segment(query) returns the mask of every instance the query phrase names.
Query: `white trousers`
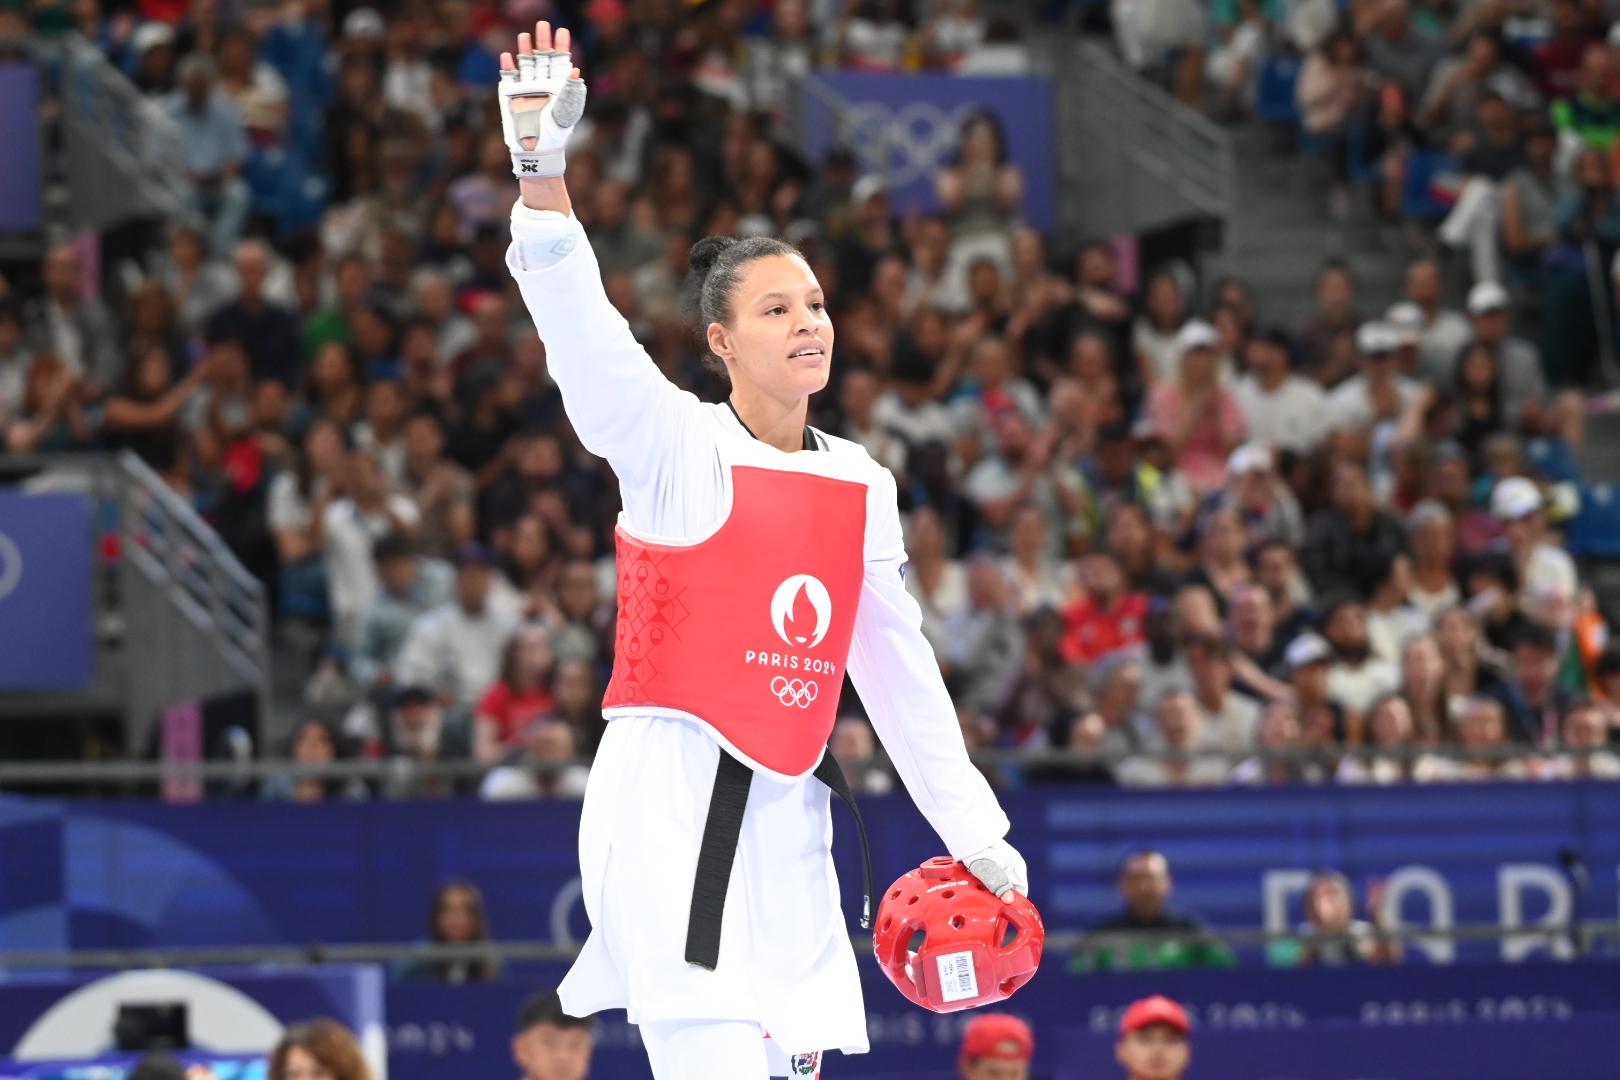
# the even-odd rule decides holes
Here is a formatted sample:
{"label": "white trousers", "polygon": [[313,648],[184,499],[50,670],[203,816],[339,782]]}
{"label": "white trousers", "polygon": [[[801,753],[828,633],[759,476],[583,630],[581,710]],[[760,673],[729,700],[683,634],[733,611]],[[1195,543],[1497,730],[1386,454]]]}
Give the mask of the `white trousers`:
{"label": "white trousers", "polygon": [[640,1024],[640,1034],[656,1080],[764,1080],[768,1077],[805,1077],[820,1080],[820,1054],[795,1056],[791,1059],[765,1037],[757,1023],[746,1021],[686,1021],[674,1020]]}
{"label": "white trousers", "polygon": [[1502,211],[1499,184],[1480,176],[1473,176],[1466,182],[1453,209],[1438,230],[1440,238],[1449,245],[1469,252],[1473,282],[1501,282],[1499,240]]}

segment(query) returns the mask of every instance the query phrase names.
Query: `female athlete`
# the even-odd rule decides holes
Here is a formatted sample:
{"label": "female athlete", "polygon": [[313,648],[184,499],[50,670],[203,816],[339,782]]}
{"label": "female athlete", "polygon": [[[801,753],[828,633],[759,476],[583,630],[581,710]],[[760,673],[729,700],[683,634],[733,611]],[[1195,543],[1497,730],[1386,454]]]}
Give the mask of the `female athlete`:
{"label": "female athlete", "polygon": [[541,23],[501,60],[501,120],[520,188],[507,260],[547,350],[548,364],[580,442],[612,465],[621,486],[617,649],[603,712],[610,720],[591,773],[580,826],[581,877],[592,932],[559,991],[571,1015],[624,1007],[640,1032],[658,1080],[738,1080],[818,1074],[821,1051],[865,1052],[868,1040],[858,977],[830,853],[829,788],[848,790],[825,748],[846,669],[911,796],[950,852],[999,897],[1028,892],[1025,862],[1003,839],[1010,825],[986,782],[969,761],[936,661],[920,630],[920,609],[903,587],[904,552],[893,477],[858,445],[806,426],[808,398],[827,384],[835,331],[814,273],[793,246],[771,238],[706,238],[691,251],[700,328],[731,383],[728,402],[707,405],[665,380],[605,295],[596,258],[572,210],[564,173],[566,140],[583,111],[586,87],[569,55],[570,32]]}

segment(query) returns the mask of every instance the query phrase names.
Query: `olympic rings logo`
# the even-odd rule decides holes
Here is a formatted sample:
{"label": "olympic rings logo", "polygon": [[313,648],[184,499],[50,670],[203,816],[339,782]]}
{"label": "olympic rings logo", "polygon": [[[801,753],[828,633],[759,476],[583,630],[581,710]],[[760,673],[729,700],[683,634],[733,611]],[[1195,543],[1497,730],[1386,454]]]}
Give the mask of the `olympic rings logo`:
{"label": "olympic rings logo", "polygon": [[841,134],[870,171],[884,172],[891,185],[898,188],[930,175],[957,146],[961,124],[978,106],[966,102],[951,109],[929,101],[913,101],[895,108],[882,101],[853,102],[840,118]]}
{"label": "olympic rings logo", "polygon": [[784,706],[795,706],[806,708],[817,699],[819,691],[817,683],[809,680],[791,679],[779,675],[773,678],[770,688]]}

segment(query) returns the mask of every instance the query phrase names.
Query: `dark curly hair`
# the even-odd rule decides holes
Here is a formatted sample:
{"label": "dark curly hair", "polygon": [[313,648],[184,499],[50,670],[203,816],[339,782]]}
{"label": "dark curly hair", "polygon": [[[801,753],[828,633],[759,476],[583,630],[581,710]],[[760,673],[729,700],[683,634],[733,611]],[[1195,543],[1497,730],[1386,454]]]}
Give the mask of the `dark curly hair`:
{"label": "dark curly hair", "polygon": [[[687,302],[688,317],[694,323],[699,340],[706,343],[707,326],[715,322],[730,326],[735,316],[735,295],[741,281],[743,268],[751,261],[769,256],[788,255],[803,258],[803,254],[796,246],[774,237],[756,236],[741,238],[726,236],[709,236],[692,245],[688,258],[690,271]],[[704,364],[719,373],[725,374],[724,362],[705,350]]]}

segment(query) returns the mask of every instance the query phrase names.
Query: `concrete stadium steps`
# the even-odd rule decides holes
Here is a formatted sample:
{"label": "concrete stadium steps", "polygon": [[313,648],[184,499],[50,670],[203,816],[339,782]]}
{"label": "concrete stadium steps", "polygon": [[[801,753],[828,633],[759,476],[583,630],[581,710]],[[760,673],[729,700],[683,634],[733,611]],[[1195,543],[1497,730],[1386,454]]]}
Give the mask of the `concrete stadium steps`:
{"label": "concrete stadium steps", "polygon": [[1313,278],[1322,260],[1336,256],[1349,264],[1356,275],[1364,312],[1381,312],[1399,296],[1406,255],[1401,239],[1358,213],[1340,222],[1331,215],[1326,174],[1321,163],[1301,156],[1290,146],[1281,146],[1276,131],[1251,123],[1230,128],[1234,145],[1237,176],[1234,214],[1228,226],[1224,248],[1207,259],[1208,282],[1230,274],[1250,283],[1259,301],[1261,321],[1295,329],[1308,317],[1314,304]]}

